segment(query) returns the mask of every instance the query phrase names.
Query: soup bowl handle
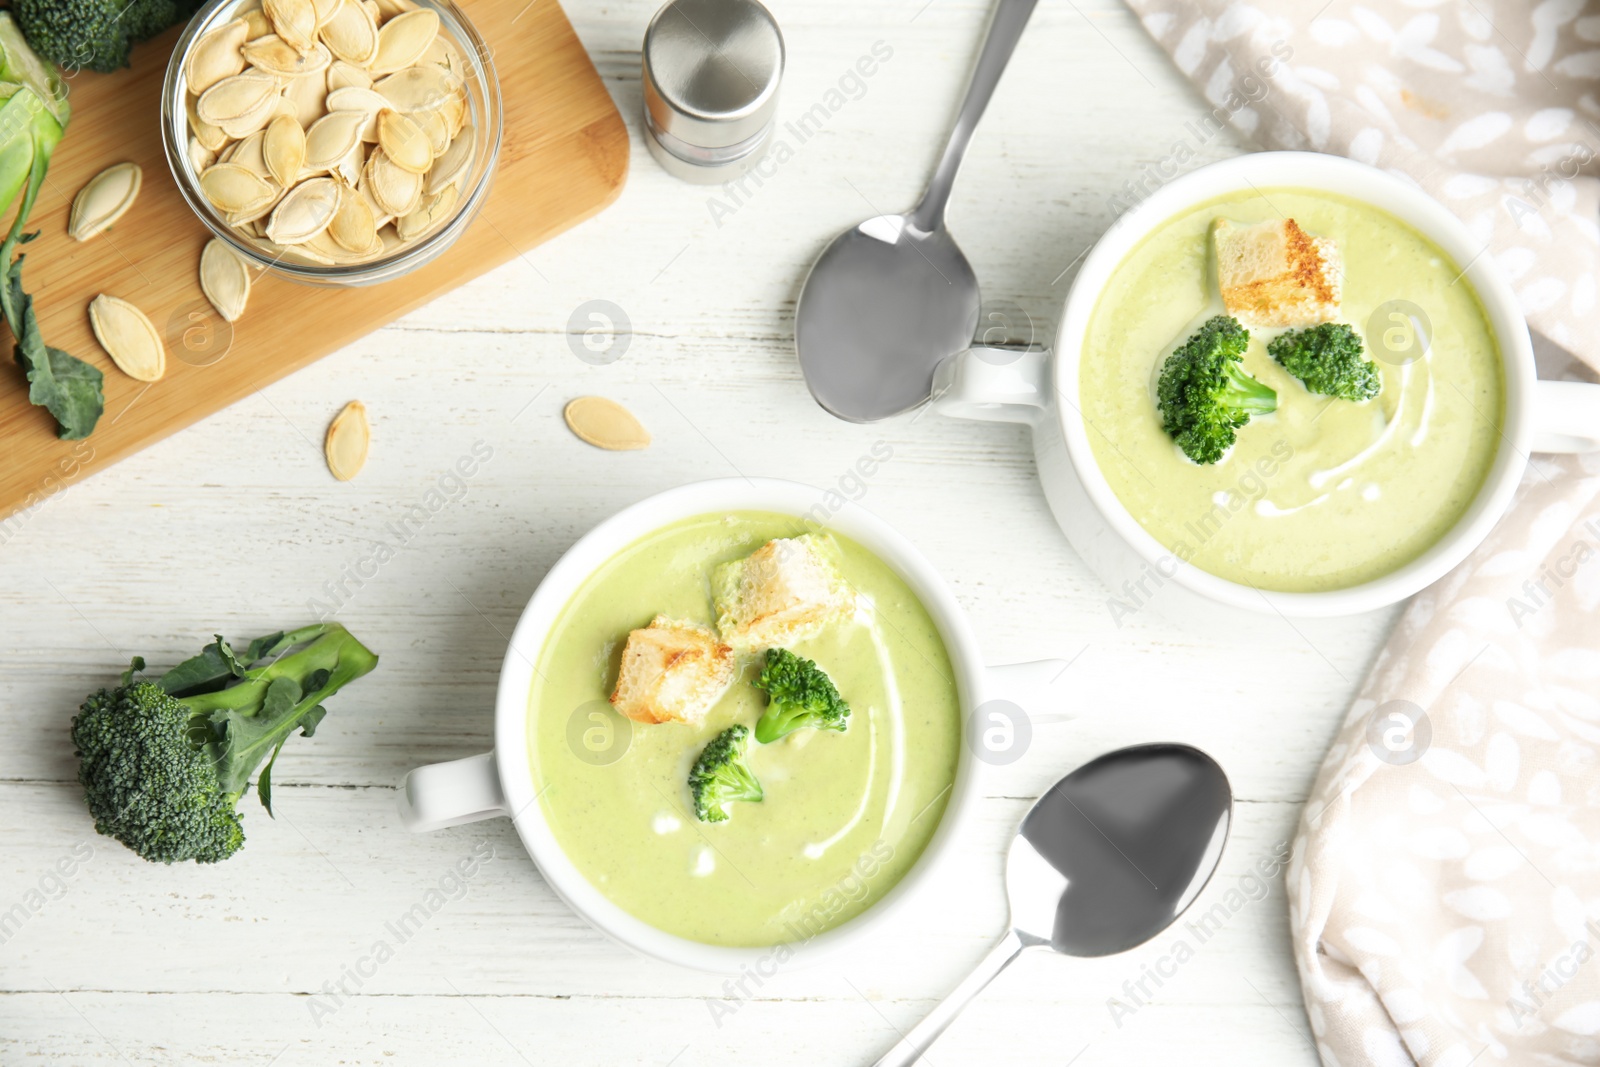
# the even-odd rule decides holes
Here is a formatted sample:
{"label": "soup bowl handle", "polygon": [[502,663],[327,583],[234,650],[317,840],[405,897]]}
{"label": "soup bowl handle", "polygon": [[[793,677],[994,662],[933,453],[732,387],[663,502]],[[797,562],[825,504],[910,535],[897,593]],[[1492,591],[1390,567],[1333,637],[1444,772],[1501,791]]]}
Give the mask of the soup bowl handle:
{"label": "soup bowl handle", "polygon": [[1050,407],[1049,378],[1050,351],[1042,346],[976,345],[945,360],[935,369],[931,405],[940,413],[951,417],[982,421],[1021,423],[1031,425],[1043,418]]}
{"label": "soup bowl handle", "polygon": [[1534,384],[1534,424],[1533,451],[1551,453],[1574,453],[1600,450],[1600,385],[1581,382],[1539,380]]}
{"label": "soup bowl handle", "polygon": [[495,763],[493,751],[461,759],[423,766],[412,771],[407,775],[400,791],[399,808],[403,825],[412,832],[428,832],[509,814]]}

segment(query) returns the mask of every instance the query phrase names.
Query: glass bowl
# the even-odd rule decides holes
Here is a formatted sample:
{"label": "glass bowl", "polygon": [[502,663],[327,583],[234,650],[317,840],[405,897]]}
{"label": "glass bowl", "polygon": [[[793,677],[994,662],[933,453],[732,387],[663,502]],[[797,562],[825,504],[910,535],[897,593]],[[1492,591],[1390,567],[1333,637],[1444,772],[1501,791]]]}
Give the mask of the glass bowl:
{"label": "glass bowl", "polygon": [[[327,286],[363,286],[391,280],[431,262],[451,246],[476,216],[487,196],[498,157],[502,133],[502,100],[490,49],[465,14],[450,0],[385,0],[385,8],[427,8],[439,16],[441,34],[447,35],[466,66],[463,79],[468,103],[467,123],[477,128],[473,156],[459,185],[454,214],[416,239],[363,263],[320,264],[293,250],[276,247],[230,224],[200,188],[199,177],[189,152],[188,89],[185,60],[198,40],[208,31],[260,6],[258,0],[212,0],[187,24],[169,60],[162,93],[161,131],[167,160],[181,194],[204,224],[251,265],[297,282]],[[325,71],[300,77],[327,77]]]}

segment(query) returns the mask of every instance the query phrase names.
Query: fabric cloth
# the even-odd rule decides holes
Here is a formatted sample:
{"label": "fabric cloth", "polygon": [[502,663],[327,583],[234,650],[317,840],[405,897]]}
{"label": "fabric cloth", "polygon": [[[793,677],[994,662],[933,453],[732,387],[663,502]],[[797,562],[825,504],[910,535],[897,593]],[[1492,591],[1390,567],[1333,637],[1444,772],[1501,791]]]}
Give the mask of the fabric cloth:
{"label": "fabric cloth", "polygon": [[[1286,879],[1292,939],[1318,1055],[1333,1066],[1600,1063],[1600,457],[1537,457],[1508,515],[1466,563],[1408,605],[1325,757],[1304,813]],[[1370,0],[1256,0],[1127,0],[1144,24],[1215,107],[1214,114],[1269,147],[1340,153],[1408,177],[1459,214],[1509,276],[1532,326],[1594,368],[1600,367],[1596,274],[1600,259],[1600,28],[1600,10],[1577,0]]]}

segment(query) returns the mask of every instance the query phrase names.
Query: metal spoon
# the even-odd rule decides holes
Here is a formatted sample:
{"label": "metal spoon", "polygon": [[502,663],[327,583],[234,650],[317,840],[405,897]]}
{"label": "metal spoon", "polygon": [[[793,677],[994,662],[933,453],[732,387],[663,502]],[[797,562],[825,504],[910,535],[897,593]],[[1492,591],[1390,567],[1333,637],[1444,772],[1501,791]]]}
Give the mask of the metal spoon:
{"label": "metal spoon", "polygon": [[1028,812],[1010,849],[1007,862],[1007,888],[1011,914],[1009,931],[968,977],[874,1066],[901,1067],[915,1063],[968,1002],[1026,949],[1045,946],[1070,956],[1095,957],[1126,951],[1151,939],[1175,921],[1204,888],[1220,859],[1231,819],[1231,790],[1224,771],[1206,754],[1187,745],[1163,743],[1128,747],[1102,755],[1058,781]]}
{"label": "metal spoon", "polygon": [[813,396],[828,412],[848,421],[871,422],[910,410],[930,398],[934,368],[945,358],[971,347],[981,301],[976,274],[944,226],[944,210],[965,151],[1037,0],[998,0],[967,94],[932,179],[920,203],[907,215],[879,215],[838,236],[822,253],[808,275],[797,304],[795,334],[801,367]]}

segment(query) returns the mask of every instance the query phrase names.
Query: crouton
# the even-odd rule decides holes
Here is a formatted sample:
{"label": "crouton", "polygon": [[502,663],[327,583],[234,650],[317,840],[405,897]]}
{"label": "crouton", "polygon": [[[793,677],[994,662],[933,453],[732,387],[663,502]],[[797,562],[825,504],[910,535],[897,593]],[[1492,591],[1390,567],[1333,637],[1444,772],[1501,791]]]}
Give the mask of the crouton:
{"label": "crouton", "polygon": [[742,651],[786,646],[818,635],[828,624],[848,616],[854,609],[854,595],[822,550],[824,541],[808,533],[796,538],[771,540],[746,558],[716,568],[712,581],[718,631],[725,642]]}
{"label": "crouton", "polygon": [[616,687],[609,700],[619,713],[644,725],[671,722],[699,725],[735,679],[734,650],[717,640],[716,635],[706,627],[657,615],[648,628],[631,630],[623,650]]}
{"label": "crouton", "polygon": [[1342,264],[1336,241],[1307,234],[1293,219],[1274,220],[1246,226],[1219,217],[1212,230],[1220,292],[1227,312],[1250,327],[1308,326],[1337,319],[1340,313]]}

